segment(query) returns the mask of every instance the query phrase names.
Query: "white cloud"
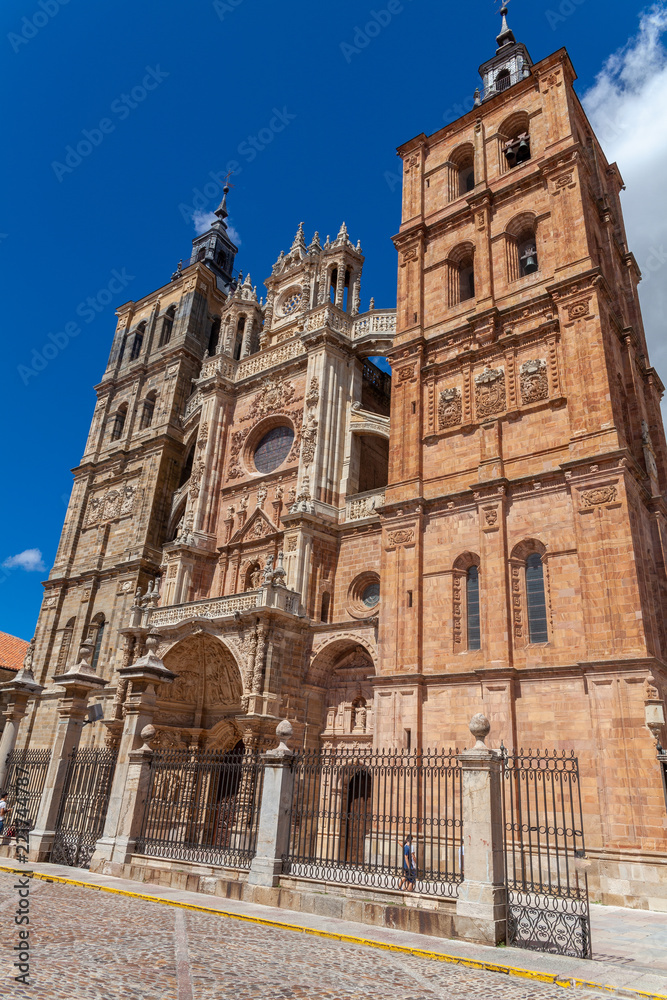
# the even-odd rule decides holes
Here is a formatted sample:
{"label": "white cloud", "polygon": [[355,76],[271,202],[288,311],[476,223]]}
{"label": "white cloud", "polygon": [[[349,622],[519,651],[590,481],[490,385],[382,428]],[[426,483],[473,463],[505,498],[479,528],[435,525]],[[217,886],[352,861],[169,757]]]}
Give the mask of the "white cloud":
{"label": "white cloud", "polygon": [[7,558],[2,564],[3,568],[10,569],[19,567],[29,572],[35,571],[42,572],[47,570],[42,558],[42,552],[38,549],[34,548],[25,550],[18,554]]}
{"label": "white cloud", "polygon": [[634,253],[643,276],[639,291],[651,362],[661,375],[663,381],[667,381],[667,339],[664,335],[665,316],[667,311],[667,196],[663,176],[664,165],[667,160],[667,51],[663,39],[667,26],[667,0],[663,0],[641,12],[638,33],[607,60],[593,86],[582,98],[585,109],[610,162],[616,161],[628,189],[621,195],[629,247]]}
{"label": "white cloud", "polygon": [[[208,231],[212,225],[217,219],[214,213],[196,210],[192,216],[196,234],[199,235]],[[239,234],[235,227],[227,222],[227,229],[231,239],[237,246],[241,246],[241,239]]]}
{"label": "white cloud", "polygon": [[196,235],[200,235],[207,231],[216,220],[216,215],[212,212],[205,212],[197,209],[193,214],[192,218],[195,228]]}

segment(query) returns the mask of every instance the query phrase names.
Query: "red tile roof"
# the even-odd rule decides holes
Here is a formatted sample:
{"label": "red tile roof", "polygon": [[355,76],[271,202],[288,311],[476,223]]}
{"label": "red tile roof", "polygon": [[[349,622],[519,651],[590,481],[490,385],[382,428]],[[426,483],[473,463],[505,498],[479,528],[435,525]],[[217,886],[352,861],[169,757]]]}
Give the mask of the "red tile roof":
{"label": "red tile roof", "polygon": [[4,632],[0,632],[0,667],[2,667],[18,670],[22,665],[23,661],[29,642]]}

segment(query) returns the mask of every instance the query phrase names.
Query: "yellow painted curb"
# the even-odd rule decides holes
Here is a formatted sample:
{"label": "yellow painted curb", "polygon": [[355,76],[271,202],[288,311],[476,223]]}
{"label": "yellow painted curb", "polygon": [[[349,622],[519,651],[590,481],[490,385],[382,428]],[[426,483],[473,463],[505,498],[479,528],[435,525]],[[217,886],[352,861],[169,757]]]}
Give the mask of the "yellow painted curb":
{"label": "yellow painted curb", "polygon": [[[109,886],[98,885],[64,877],[0,866],[0,872],[32,877],[45,881],[94,889],[128,897],[266,926],[313,935],[327,939],[341,941],[448,963],[476,969],[545,982],[564,988],[575,987],[602,990],[613,994],[619,988],[590,981],[574,979],[560,979],[557,974],[551,974],[439,953],[427,950],[392,944],[359,937],[320,930],[254,916],[225,911],[209,907],[162,898]],[[633,996],[650,1000],[667,1000],[667,995],[623,990],[626,996],[631,992]]]}

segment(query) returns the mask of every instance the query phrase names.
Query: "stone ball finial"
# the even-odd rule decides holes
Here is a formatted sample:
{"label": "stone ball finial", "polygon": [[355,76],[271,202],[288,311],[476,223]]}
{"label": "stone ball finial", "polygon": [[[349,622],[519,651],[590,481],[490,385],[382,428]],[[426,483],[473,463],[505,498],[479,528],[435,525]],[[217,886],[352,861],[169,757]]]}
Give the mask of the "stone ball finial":
{"label": "stone ball finial", "polygon": [[475,745],[473,749],[487,749],[484,741],[491,729],[489,719],[481,713],[477,713],[471,719],[469,725],[469,729],[476,741]]}
{"label": "stone ball finial", "polygon": [[291,738],[293,734],[293,728],[290,722],[286,718],[280,722],[276,728],[276,734],[281,743]]}
{"label": "stone ball finial", "polygon": [[147,635],[146,641],[146,646],[149,651],[155,655],[157,655],[156,652],[159,647],[162,637],[159,633],[152,632]]}
{"label": "stone ball finial", "polygon": [[150,743],[155,737],[157,733],[155,726],[149,724],[142,729],[140,734],[141,738],[144,742],[141,748],[143,750],[151,750]]}

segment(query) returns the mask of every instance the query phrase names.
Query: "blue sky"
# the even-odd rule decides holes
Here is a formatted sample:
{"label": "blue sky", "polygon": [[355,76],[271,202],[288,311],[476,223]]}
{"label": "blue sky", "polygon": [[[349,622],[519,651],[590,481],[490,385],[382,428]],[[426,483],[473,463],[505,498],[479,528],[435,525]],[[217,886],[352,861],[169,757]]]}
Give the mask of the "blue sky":
{"label": "blue sky", "polygon": [[[0,271],[4,285],[3,465],[0,629],[30,639],[41,600],[41,582],[54,558],[71,484],[71,469],[80,459],[94,402],[92,387],[102,376],[114,327],[114,307],[166,283],[195,234],[192,211],[212,212],[220,196],[219,176],[236,160],[229,218],[241,241],[236,264],[260,286],[281,249],[288,249],[299,221],[304,221],[308,241],[314,230],[335,235],[343,219],[366,254],[361,307],[374,295],[377,305],[395,305],[396,263],[391,237],[399,225],[400,186],[395,146],[423,131],[429,134],[470,108],[479,63],[493,54],[499,23],[496,4],[476,0],[460,5],[423,0],[279,4],[265,0],[160,0],[85,3],[81,0],[5,0],[0,14],[5,155],[2,162],[4,199],[0,216]],[[653,77],[639,80],[626,58],[629,38],[637,45],[641,5],[595,0],[516,0],[510,6],[510,24],[535,61],[566,45],[579,75],[579,94],[591,90],[600,72],[595,110],[604,123],[606,93],[618,92],[608,139],[611,146],[621,137],[630,151],[632,127],[623,117],[623,100],[663,81],[662,19],[653,30]],[[660,230],[644,254],[660,253]],[[66,151],[84,141],[80,162]],[[615,64],[607,60],[625,45]],[[638,193],[638,220],[644,203]]]}

